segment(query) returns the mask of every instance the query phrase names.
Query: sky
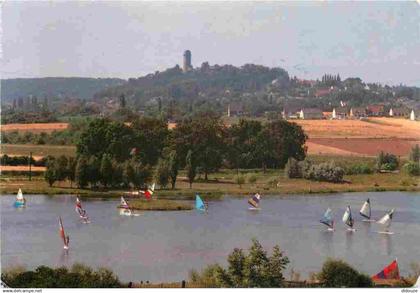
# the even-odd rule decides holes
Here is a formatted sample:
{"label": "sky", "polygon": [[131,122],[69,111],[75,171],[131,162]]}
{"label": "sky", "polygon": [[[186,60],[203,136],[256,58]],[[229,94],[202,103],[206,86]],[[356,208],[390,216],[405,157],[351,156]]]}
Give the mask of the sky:
{"label": "sky", "polygon": [[230,64],[239,66],[249,63],[259,64],[271,67],[281,67],[300,78],[313,79],[319,78],[325,73],[340,73],[342,78],[359,77],[368,82],[415,85],[420,86],[420,2],[266,2],[196,2],[78,1],[6,1],[2,3],[1,25],[2,53],[1,68],[2,78],[62,76],[103,77],[114,77],[125,78],[141,76],[181,64],[184,50],[189,49],[192,53],[192,64],[196,67],[207,61],[212,65]]}

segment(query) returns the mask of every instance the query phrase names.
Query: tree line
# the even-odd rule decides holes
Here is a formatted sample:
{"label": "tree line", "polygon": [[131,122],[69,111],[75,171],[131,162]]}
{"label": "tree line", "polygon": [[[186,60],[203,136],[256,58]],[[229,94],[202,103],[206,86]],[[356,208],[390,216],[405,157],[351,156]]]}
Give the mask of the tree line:
{"label": "tree line", "polygon": [[179,169],[185,169],[190,185],[194,182],[195,177],[202,173],[206,181],[209,174],[221,168],[283,168],[290,157],[302,161],[306,154],[305,144],[306,136],[299,125],[282,120],[276,120],[264,124],[258,121],[242,120],[228,128],[220,118],[210,113],[181,121],[174,130],[169,130],[166,121],[154,118],[138,118],[129,125],[104,118],[93,119],[81,133],[76,145],[76,158],[51,158],[47,163],[46,179],[50,184],[66,179],[76,182],[79,187],[114,186],[132,186],[138,188],[144,187],[154,177],[162,187],[170,183],[172,188],[175,188],[177,174]]}

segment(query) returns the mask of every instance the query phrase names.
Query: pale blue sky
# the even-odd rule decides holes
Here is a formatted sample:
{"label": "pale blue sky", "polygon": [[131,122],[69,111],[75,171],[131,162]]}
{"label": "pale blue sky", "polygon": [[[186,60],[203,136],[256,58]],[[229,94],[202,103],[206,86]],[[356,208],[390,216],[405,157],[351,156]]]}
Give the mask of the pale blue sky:
{"label": "pale blue sky", "polygon": [[191,49],[193,66],[200,66],[205,60],[212,64],[231,64],[239,66],[248,63],[283,67],[292,75],[304,78],[318,78],[325,72],[340,73],[342,77],[358,76],[369,82],[377,81],[382,83],[420,85],[420,5],[415,2],[327,2],[212,2],[66,2],[62,1],[34,2],[5,1],[2,6],[2,77],[84,76],[89,77],[136,77],[182,63],[182,54],[185,49]]}

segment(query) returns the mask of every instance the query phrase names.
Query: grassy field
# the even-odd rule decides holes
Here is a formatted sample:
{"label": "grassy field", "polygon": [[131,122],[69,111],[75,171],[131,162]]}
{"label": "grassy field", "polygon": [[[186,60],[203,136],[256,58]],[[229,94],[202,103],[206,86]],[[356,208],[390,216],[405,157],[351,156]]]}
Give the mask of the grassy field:
{"label": "grassy field", "polygon": [[[184,199],[193,200],[196,193],[200,194],[204,200],[219,200],[225,195],[233,195],[246,197],[256,192],[267,195],[305,194],[368,191],[420,191],[420,178],[409,176],[403,173],[392,173],[360,175],[351,175],[345,176],[347,183],[341,183],[337,184],[331,183],[311,181],[303,179],[286,179],[282,170],[269,170],[265,173],[257,170],[241,170],[240,172],[245,178],[246,183],[240,186],[234,182],[236,171],[230,170],[223,170],[210,175],[208,183],[199,178],[190,189],[184,173],[180,171],[175,190],[165,189],[157,189],[154,195],[155,198],[164,199]],[[30,182],[26,176],[11,176],[3,175],[1,181],[1,194],[15,194],[20,187],[27,194],[78,194],[84,197],[116,198],[124,194],[128,190],[95,190],[71,188],[69,182],[59,182],[50,188],[41,176],[35,177]],[[250,184],[248,179],[255,176],[256,181]]]}
{"label": "grassy field", "polygon": [[140,200],[136,199],[138,200],[132,200],[128,201],[128,204],[131,209],[136,210],[143,210],[166,211],[189,210],[193,210],[193,204],[190,202],[171,200],[160,199],[158,200]]}
{"label": "grassy field", "polygon": [[76,148],[75,146],[70,146],[48,145],[36,145],[24,144],[20,145],[16,144],[1,144],[1,154],[14,155],[22,155],[29,156],[29,153],[32,152],[32,155],[37,158],[47,156],[49,155],[54,156],[66,155],[67,156],[75,156]]}

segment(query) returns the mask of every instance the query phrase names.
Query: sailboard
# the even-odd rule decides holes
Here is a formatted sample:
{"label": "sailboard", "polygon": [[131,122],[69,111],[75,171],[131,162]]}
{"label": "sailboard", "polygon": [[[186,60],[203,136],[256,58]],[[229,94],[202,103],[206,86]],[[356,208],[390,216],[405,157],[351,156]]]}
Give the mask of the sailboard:
{"label": "sailboard", "polygon": [[387,234],[391,235],[394,234],[393,232],[389,231],[389,228],[391,224],[393,216],[393,214],[395,210],[393,208],[392,210],[388,212],[381,218],[376,222],[379,224],[384,225],[385,229],[384,231],[378,231],[378,233],[383,234]]}
{"label": "sailboard", "polygon": [[361,221],[366,222],[375,222],[375,220],[371,219],[371,210],[370,199],[368,198],[364,203],[361,208],[359,212],[359,213],[364,219]]}
{"label": "sailboard", "polygon": [[374,281],[383,280],[398,280],[400,279],[400,275],[399,270],[397,259],[396,259],[393,261],[381,271],[372,277],[373,282]]}
{"label": "sailboard", "polygon": [[260,207],[261,195],[258,193],[257,193],[252,196],[252,197],[248,199],[248,204],[250,205],[249,210],[258,210],[262,209]]}
{"label": "sailboard", "polygon": [[147,199],[151,199],[152,196],[154,192],[155,188],[155,183],[153,183],[151,187],[146,188],[146,190],[142,191],[139,192],[143,193],[146,198]]}
{"label": "sailboard", "polygon": [[196,210],[204,212],[207,211],[207,207],[206,205],[198,194],[196,194],[195,206]]}
{"label": "sailboard", "polygon": [[354,226],[354,219],[353,219],[350,206],[347,206],[347,207],[342,219],[343,223],[345,223],[348,227],[347,231],[353,232],[355,231]]}
{"label": "sailboard", "polygon": [[120,215],[127,216],[139,216],[139,214],[137,214],[133,213],[125,199],[121,196],[120,205],[119,209]]}
{"label": "sailboard", "polygon": [[325,212],[320,222],[321,223],[327,226],[329,228],[326,230],[330,231],[334,231],[334,222],[332,214],[332,211],[329,207]]}
{"label": "sailboard", "polygon": [[65,234],[65,232],[62,221],[61,217],[59,217],[59,230],[60,236],[62,239],[64,244],[63,249],[68,250],[69,248],[69,236]]}
{"label": "sailboard", "polygon": [[88,216],[86,210],[82,208],[82,205],[80,200],[77,196],[76,199],[76,205],[75,210],[79,215],[79,216],[83,221],[83,223],[90,223],[89,217]]}
{"label": "sailboard", "polygon": [[15,207],[25,207],[26,205],[26,200],[23,196],[22,190],[19,188],[16,198],[15,204],[14,202]]}

